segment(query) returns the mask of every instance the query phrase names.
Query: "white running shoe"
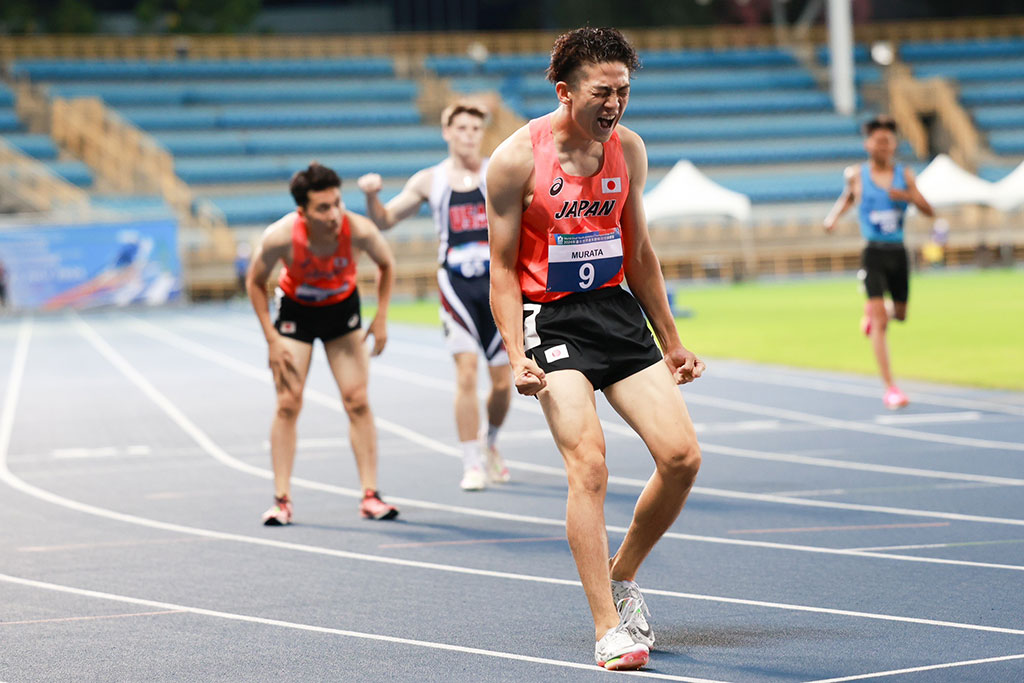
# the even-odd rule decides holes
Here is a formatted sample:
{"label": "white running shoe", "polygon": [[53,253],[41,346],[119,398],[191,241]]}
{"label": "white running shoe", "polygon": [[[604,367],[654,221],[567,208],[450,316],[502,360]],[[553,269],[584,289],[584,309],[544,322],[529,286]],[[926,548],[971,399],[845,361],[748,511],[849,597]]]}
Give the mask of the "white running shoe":
{"label": "white running shoe", "polygon": [[498,450],[496,447],[489,447],[485,445],[486,460],[488,480],[492,483],[507,483],[510,479],[510,472]]}
{"label": "white running shoe", "polygon": [[460,484],[461,488],[466,491],[479,491],[486,489],[487,479],[483,469],[479,466],[473,466],[465,470]]}
{"label": "white running shoe", "polygon": [[[620,620],[620,624],[608,630],[605,634],[595,645],[595,660],[597,665],[609,670],[629,670],[638,669],[646,665],[649,660],[649,649],[645,644],[635,642],[626,629],[625,623]],[[631,603],[632,599],[626,599]]]}
{"label": "white running shoe", "polygon": [[633,581],[619,581],[611,580],[611,586],[613,599],[618,610],[624,626],[635,642],[643,644],[649,648],[653,647],[655,637],[646,617],[651,615],[637,583]]}

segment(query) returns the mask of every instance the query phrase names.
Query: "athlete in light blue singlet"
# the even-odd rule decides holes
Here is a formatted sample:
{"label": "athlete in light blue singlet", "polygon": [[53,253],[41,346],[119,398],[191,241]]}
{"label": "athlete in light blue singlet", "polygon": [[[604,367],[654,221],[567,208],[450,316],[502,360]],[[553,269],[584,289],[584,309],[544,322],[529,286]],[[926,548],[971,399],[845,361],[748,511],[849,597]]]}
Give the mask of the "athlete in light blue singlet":
{"label": "athlete in light blue singlet", "polygon": [[[845,174],[845,189],[824,221],[825,231],[832,232],[839,217],[854,204],[858,203],[858,216],[861,232],[867,243],[863,251],[861,275],[868,299],[861,323],[862,332],[870,338],[881,376],[887,388],[882,401],[887,408],[896,409],[907,405],[908,399],[893,382],[886,339],[887,324],[890,317],[903,322],[906,318],[909,283],[908,257],[903,242],[903,226],[906,209],[911,203],[926,216],[934,216],[933,209],[917,188],[913,172],[903,165],[894,163],[897,144],[895,123],[890,117],[879,116],[865,124],[865,148],[870,160],[857,166],[847,167]],[[887,291],[892,298],[891,310],[887,310],[885,295]]]}

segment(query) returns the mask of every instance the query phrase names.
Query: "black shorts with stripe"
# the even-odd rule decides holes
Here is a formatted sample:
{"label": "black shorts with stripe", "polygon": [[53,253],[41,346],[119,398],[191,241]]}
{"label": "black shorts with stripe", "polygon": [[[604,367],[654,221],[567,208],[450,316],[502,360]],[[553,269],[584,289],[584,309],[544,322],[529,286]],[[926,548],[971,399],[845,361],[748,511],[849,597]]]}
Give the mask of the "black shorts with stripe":
{"label": "black shorts with stripe", "polygon": [[279,288],[275,292],[274,308],[274,327],[283,336],[311,344],[318,338],[325,343],[359,329],[361,325],[360,299],[358,289],[354,289],[348,297],[337,303],[320,306],[312,306],[301,303],[291,298]]}
{"label": "black shorts with stripe", "polygon": [[539,303],[524,299],[524,342],[527,355],[547,373],[565,369],[579,370],[596,389],[603,389],[660,361],[663,357],[649,329],[642,309],[632,295],[620,287],[607,287],[592,292],[574,293],[553,302]]}
{"label": "black shorts with stripe", "polygon": [[881,297],[888,291],[894,302],[904,303],[908,300],[909,288],[909,277],[908,254],[905,247],[902,243],[869,242],[862,252],[862,270],[861,274],[867,296],[872,298]]}

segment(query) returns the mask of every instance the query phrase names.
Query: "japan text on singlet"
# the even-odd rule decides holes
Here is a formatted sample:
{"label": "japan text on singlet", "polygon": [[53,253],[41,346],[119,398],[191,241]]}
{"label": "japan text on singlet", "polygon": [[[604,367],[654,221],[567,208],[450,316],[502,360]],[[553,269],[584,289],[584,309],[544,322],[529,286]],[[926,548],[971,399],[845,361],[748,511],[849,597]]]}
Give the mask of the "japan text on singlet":
{"label": "japan text on singlet", "polygon": [[617,130],[603,146],[603,162],[597,175],[585,177],[567,175],[561,168],[551,129],[551,114],[529,122],[534,160],[534,193],[530,205],[522,215],[518,261],[519,278],[523,295],[530,300],[541,303],[553,301],[575,292],[585,292],[618,285],[623,281],[623,256],[620,217],[629,189],[629,178],[620,140]]}
{"label": "japan text on singlet", "polygon": [[347,215],[343,216],[337,249],[330,256],[320,257],[310,251],[306,221],[297,214],[292,229],[293,258],[291,264],[285,263],[280,273],[279,286],[292,299],[306,305],[319,306],[337,303],[347,298],[356,289],[356,265],[352,254],[350,225]]}

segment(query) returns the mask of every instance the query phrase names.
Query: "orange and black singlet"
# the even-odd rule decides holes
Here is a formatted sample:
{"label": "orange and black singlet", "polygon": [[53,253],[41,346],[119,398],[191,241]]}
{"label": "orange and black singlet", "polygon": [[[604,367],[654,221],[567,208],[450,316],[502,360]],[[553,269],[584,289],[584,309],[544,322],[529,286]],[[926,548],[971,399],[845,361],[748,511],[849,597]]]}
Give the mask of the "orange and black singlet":
{"label": "orange and black singlet", "polygon": [[594,291],[601,288],[618,286],[623,280],[623,257],[620,216],[629,190],[628,171],[617,130],[603,146],[603,162],[597,175],[584,177],[567,175],[561,167],[551,128],[551,113],[529,123],[533,151],[535,184],[532,202],[522,215],[517,269],[523,294],[528,300],[543,303],[563,298],[570,293]]}

